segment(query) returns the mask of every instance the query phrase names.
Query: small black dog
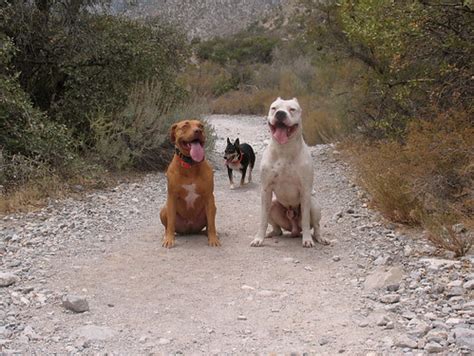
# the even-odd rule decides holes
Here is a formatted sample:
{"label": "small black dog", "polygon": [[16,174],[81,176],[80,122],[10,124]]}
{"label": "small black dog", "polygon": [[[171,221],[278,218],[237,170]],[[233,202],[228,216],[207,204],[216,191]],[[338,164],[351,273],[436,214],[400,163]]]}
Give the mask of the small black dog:
{"label": "small black dog", "polygon": [[231,141],[227,137],[227,146],[225,150],[224,158],[226,161],[230,183],[230,188],[234,190],[233,175],[233,170],[240,170],[242,174],[240,185],[244,185],[245,178],[248,167],[250,166],[249,174],[249,178],[248,182],[250,183],[252,178],[252,171],[254,167],[255,161],[255,155],[254,151],[251,146],[245,143],[240,144],[238,137],[232,145]]}

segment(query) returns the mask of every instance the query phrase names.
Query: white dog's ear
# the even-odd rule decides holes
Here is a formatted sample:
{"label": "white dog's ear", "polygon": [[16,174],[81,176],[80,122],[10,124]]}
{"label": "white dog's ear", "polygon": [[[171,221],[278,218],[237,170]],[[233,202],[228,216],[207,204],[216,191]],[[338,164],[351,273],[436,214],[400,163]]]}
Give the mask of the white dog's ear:
{"label": "white dog's ear", "polygon": [[282,100],[281,97],[277,97],[276,101],[277,100]]}
{"label": "white dog's ear", "polygon": [[299,103],[296,97],[295,96],[292,100],[295,101],[299,106]]}

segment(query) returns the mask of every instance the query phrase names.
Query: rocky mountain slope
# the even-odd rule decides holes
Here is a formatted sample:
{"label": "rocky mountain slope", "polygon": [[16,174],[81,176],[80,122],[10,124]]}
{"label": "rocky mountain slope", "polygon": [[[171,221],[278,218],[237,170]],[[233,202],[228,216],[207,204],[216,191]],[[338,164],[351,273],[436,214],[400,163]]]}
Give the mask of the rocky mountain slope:
{"label": "rocky mountain slope", "polygon": [[137,17],[159,16],[164,19],[177,24],[187,33],[190,38],[207,38],[218,35],[229,35],[245,28],[252,23],[271,15],[273,11],[277,11],[285,8],[290,2],[290,0],[186,0],[182,1],[176,0],[138,0],[134,1],[124,0],[116,0],[112,2],[112,8],[115,14],[124,14],[128,16]]}

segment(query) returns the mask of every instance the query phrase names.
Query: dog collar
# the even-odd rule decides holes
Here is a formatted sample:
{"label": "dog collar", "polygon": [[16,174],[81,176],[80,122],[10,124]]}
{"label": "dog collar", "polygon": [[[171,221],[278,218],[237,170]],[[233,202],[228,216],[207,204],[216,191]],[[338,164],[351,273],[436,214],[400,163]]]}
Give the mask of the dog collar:
{"label": "dog collar", "polygon": [[234,164],[237,163],[241,163],[242,160],[244,155],[244,152],[241,152],[240,158],[237,160],[228,162],[226,163],[230,163]]}
{"label": "dog collar", "polygon": [[175,153],[177,156],[181,167],[186,168],[191,168],[191,167],[200,163],[193,160],[192,158],[181,153],[181,152],[177,147],[175,149]]}

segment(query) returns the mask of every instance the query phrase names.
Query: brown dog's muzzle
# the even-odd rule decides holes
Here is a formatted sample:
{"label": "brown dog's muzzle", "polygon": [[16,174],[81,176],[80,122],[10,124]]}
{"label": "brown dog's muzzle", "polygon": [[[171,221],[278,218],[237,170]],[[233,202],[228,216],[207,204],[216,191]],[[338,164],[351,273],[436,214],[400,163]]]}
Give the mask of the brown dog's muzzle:
{"label": "brown dog's muzzle", "polygon": [[204,131],[200,122],[193,123],[185,122],[177,127],[176,136],[177,145],[182,154],[189,156],[196,162],[201,162],[204,158],[204,152],[205,136]]}

